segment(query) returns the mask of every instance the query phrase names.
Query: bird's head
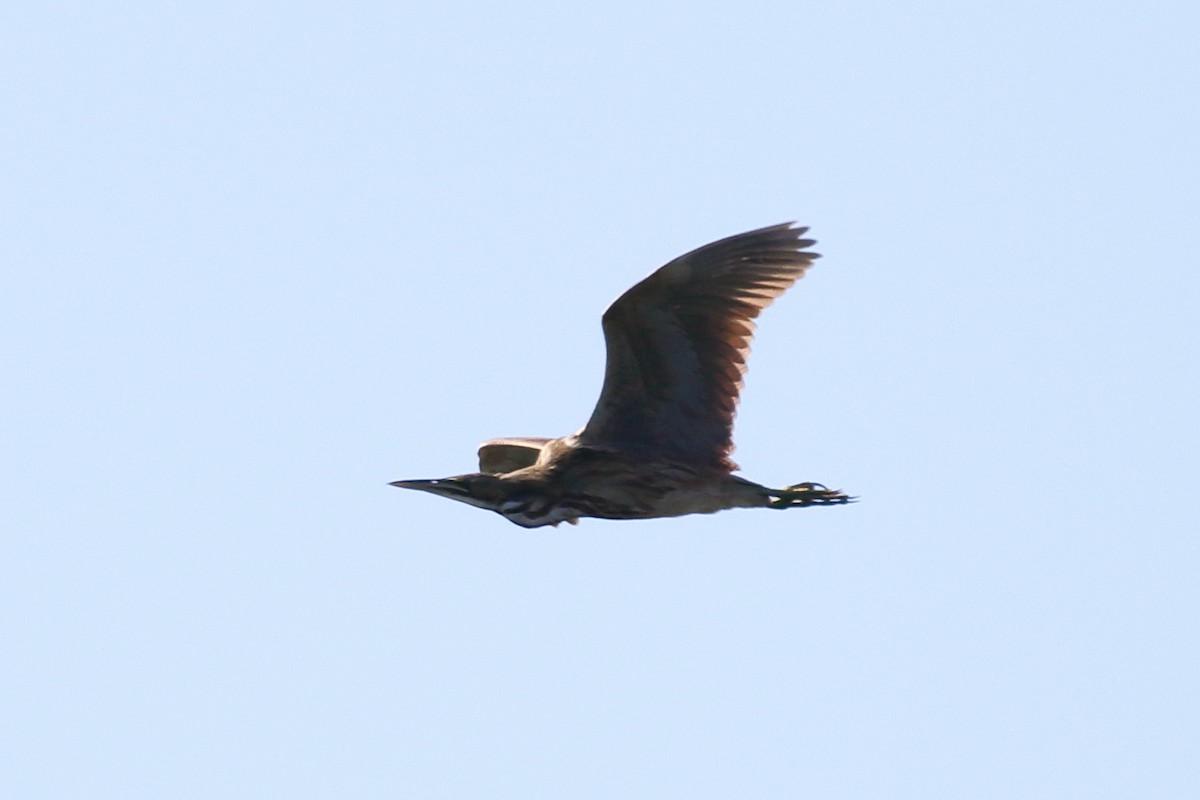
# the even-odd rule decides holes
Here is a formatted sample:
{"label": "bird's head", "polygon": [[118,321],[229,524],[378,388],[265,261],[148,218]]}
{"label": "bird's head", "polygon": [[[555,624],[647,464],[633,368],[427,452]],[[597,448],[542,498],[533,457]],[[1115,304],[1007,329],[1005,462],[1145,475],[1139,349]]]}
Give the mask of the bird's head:
{"label": "bird's head", "polygon": [[511,492],[500,476],[482,473],[473,473],[439,479],[400,480],[391,483],[392,486],[423,491],[485,509],[497,510]]}

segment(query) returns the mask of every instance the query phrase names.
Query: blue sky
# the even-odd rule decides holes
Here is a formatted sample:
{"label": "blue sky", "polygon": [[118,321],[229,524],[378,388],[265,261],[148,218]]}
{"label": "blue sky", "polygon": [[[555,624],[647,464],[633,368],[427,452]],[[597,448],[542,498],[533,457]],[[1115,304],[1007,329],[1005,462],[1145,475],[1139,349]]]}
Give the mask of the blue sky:
{"label": "blue sky", "polygon": [[[0,34],[6,121],[1,127],[0,348],[10,388],[0,398],[4,524],[0,614],[5,643],[0,795],[25,798],[628,797],[1194,797],[1198,780],[1198,384],[1197,10],[1189,3],[502,4],[220,3],[189,5],[44,3],[8,10]],[[524,530],[477,509],[387,487],[387,481],[469,472],[478,442],[499,435],[565,435],[587,420],[603,374],[600,312],[624,289],[673,256],[722,236],[791,219],[810,226],[825,258],[762,318],[736,431],[745,476],[770,485],[817,479],[863,497],[857,506]]]}

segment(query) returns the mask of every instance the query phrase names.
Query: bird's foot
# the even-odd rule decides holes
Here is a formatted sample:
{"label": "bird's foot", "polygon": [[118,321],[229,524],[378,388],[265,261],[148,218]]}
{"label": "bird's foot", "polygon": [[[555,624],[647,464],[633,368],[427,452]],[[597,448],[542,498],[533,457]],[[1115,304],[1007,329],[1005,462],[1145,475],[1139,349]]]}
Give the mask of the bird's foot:
{"label": "bird's foot", "polygon": [[772,491],[771,495],[774,499],[768,502],[769,507],[778,509],[816,505],[836,505],[854,502],[857,498],[851,497],[838,490],[831,490],[821,484],[812,482],[807,482],[789,486],[784,489]]}

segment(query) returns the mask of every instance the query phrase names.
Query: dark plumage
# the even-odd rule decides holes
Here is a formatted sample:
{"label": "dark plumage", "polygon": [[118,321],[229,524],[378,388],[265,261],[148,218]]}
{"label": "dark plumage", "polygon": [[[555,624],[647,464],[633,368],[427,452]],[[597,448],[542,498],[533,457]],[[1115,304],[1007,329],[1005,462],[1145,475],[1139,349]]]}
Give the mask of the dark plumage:
{"label": "dark plumage", "polygon": [[732,428],[757,315],[803,275],[819,255],[803,250],[816,242],[802,237],[808,229],[782,224],[719,240],[671,261],[619,297],[602,317],[608,354],[605,379],[595,411],[580,435],[580,443],[681,458],[686,462],[731,470]]}
{"label": "dark plumage", "polygon": [[712,512],[726,508],[763,506],[776,508],[847,503],[852,498],[812,482],[774,490],[732,475],[732,428],[756,316],[804,274],[819,255],[806,249],[816,242],[802,238],[807,229],[781,224],[723,239],[676,258],[621,295],[602,316],[608,359],[601,395],[589,421],[578,433],[558,439],[510,438],[487,441],[479,449],[481,472],[439,480],[397,481],[391,485],[425,491],[495,511],[525,528],[571,521],[587,516],[617,519],[648,518]]}

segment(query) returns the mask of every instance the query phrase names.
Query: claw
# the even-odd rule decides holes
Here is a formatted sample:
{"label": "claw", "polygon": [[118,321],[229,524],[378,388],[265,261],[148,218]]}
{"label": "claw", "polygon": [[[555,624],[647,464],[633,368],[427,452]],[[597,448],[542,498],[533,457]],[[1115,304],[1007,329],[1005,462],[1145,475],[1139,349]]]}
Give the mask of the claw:
{"label": "claw", "polygon": [[848,496],[839,490],[831,490],[822,484],[814,482],[808,482],[793,485],[774,493],[776,498],[768,503],[769,507],[780,509],[784,508],[817,505],[838,505],[853,502],[858,498]]}

